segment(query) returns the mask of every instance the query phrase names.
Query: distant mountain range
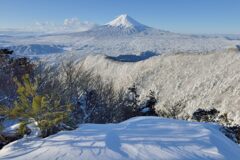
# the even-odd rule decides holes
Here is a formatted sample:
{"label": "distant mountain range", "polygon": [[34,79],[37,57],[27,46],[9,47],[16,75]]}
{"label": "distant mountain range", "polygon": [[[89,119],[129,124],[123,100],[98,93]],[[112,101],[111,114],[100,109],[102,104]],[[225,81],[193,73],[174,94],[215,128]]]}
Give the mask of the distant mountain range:
{"label": "distant mountain range", "polygon": [[149,51],[158,54],[172,54],[181,52],[188,53],[205,53],[224,50],[230,48],[236,48],[236,46],[240,44],[240,40],[239,36],[207,35],[190,35],[174,33],[153,28],[140,23],[129,16],[124,14],[104,25],[97,26],[87,31],[74,33],[66,33],[34,35],[33,34],[24,36],[24,34],[15,34],[18,36],[10,35],[12,36],[4,35],[0,35],[0,47],[7,47],[13,49],[16,54],[33,55],[37,55],[57,53],[64,53],[73,52],[80,55],[97,54],[104,54],[112,56],[135,54],[137,55],[143,52]]}

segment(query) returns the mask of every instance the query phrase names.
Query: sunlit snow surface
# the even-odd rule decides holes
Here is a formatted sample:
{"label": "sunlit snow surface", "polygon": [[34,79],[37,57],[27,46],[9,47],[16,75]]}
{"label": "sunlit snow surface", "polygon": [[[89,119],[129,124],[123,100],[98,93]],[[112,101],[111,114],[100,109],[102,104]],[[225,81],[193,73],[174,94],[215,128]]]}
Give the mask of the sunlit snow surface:
{"label": "sunlit snow surface", "polygon": [[0,152],[0,159],[11,160],[9,159],[22,160],[44,160],[48,159],[69,160],[77,160],[81,159],[88,160],[123,160],[127,159],[134,160],[207,160],[218,160],[223,159],[227,160],[240,159],[240,148],[220,132],[218,126],[207,124],[159,118],[155,117],[139,117],[117,124],[88,124],[82,125],[77,129],[73,131],[63,131],[57,134],[44,139],[39,139],[31,140],[23,139],[12,143],[4,147]]}

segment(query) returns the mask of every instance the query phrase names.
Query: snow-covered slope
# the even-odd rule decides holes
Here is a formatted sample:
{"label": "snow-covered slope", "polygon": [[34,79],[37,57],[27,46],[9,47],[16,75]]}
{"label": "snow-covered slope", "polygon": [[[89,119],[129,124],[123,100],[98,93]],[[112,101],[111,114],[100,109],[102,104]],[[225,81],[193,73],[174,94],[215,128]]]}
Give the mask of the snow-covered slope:
{"label": "snow-covered slope", "polygon": [[215,53],[203,55],[181,54],[175,55],[155,56],[144,61],[129,63],[119,62],[111,60],[99,55],[95,56],[88,56],[84,62],[84,66],[89,69],[93,69],[96,73],[101,75],[106,80],[112,80],[117,88],[123,87],[125,88],[131,86],[134,82],[138,87],[142,99],[149,93],[149,89],[155,91],[158,102],[156,106],[157,109],[161,109],[165,105],[172,105],[180,101],[186,104],[186,111],[184,112],[191,114],[199,108],[206,108],[208,109],[213,107],[219,110],[223,113],[228,113],[230,118],[234,120],[236,123],[240,124],[240,57],[239,52],[234,52],[230,51],[223,53]]}
{"label": "snow-covered slope", "polygon": [[[73,51],[81,55],[95,54],[97,53],[110,55],[131,54],[138,54],[142,52],[149,51],[155,52],[159,54],[172,54],[181,52],[190,53],[207,53],[211,51],[221,51],[227,48],[234,48],[240,44],[240,39],[230,39],[223,36],[192,35],[180,34],[170,32],[149,27],[138,22],[129,16],[127,15],[121,15],[109,23],[103,25],[97,26],[90,30],[84,32],[72,33],[55,34],[38,36],[20,37],[0,37],[0,46],[20,46],[24,45],[28,46],[32,44],[47,45],[45,44],[54,45],[60,45],[65,46],[69,48]],[[32,54],[31,50],[26,50],[27,54]],[[43,50],[39,50],[39,52],[44,53],[44,47]]]}
{"label": "snow-covered slope", "polygon": [[23,139],[12,143],[4,147],[0,152],[0,158],[6,160],[14,159],[15,160],[44,160],[48,159],[55,160],[78,160],[80,159],[89,160],[158,160],[226,160],[240,159],[240,148],[219,131],[219,127],[211,124],[198,123],[152,117],[139,117],[117,124],[90,124],[82,125],[77,129],[73,131],[63,131],[57,134],[44,139],[36,139],[32,141]]}

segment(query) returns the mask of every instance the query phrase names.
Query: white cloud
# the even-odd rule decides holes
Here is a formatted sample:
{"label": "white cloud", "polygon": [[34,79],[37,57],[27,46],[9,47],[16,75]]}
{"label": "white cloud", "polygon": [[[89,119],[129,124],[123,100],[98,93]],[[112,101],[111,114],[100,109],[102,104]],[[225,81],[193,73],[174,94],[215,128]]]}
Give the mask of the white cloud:
{"label": "white cloud", "polygon": [[61,26],[56,24],[52,22],[34,22],[36,23],[30,26],[31,27],[26,27],[26,30],[32,31],[43,32],[55,32],[61,29]]}
{"label": "white cloud", "polygon": [[80,20],[77,18],[71,18],[69,19],[65,19],[64,21],[64,25],[67,26],[77,25],[81,24]]}
{"label": "white cloud", "polygon": [[82,22],[77,18],[72,18],[68,19],[65,19],[63,25],[64,25],[64,29],[67,30],[72,31],[70,30],[75,31],[85,31],[95,26],[96,26],[96,24],[86,21]]}
{"label": "white cloud", "polygon": [[[97,25],[94,23],[88,22],[86,21],[82,22],[77,18],[68,18],[63,21],[63,23],[59,24],[52,22],[47,22],[49,21],[43,22],[41,22],[37,21],[33,24],[27,27],[21,28],[13,28],[10,30],[17,31],[32,32],[36,32],[53,33],[58,33],[75,32],[79,32],[88,30],[92,28]],[[10,29],[6,29],[5,30],[9,30]],[[0,30],[4,30],[4,29],[2,29]]]}
{"label": "white cloud", "polygon": [[88,30],[96,26],[96,24],[89,22],[82,22],[77,18],[68,18],[70,19],[65,19],[63,23],[62,24],[58,24],[51,22],[37,22],[30,28],[32,31],[34,30],[42,32],[48,32],[46,33],[53,32],[79,32]]}

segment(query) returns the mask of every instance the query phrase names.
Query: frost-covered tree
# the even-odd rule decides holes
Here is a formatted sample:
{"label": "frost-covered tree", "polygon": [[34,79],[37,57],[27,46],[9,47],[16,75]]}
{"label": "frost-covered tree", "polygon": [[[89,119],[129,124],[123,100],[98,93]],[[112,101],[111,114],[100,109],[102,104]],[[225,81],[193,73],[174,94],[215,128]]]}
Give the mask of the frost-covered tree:
{"label": "frost-covered tree", "polygon": [[119,106],[121,100],[122,103],[122,98],[120,92],[114,90],[113,83],[103,82],[99,76],[95,76],[97,77],[91,77],[93,78],[91,84],[88,89],[84,91],[84,93],[81,97],[81,98],[79,102],[79,107],[81,108],[82,112],[82,121],[83,123],[90,122],[98,123],[102,123],[119,122],[118,118],[117,113]]}

